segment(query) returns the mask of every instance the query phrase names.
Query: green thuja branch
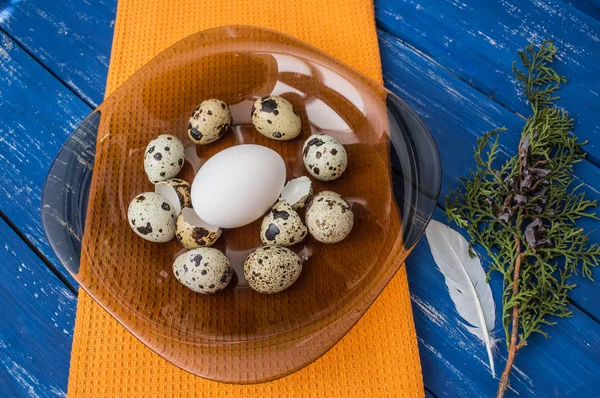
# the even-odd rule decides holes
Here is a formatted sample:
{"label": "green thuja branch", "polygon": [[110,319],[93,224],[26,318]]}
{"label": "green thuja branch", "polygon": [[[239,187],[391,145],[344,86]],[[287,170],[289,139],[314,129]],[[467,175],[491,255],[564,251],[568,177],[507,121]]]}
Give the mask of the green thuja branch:
{"label": "green thuja branch", "polygon": [[516,155],[509,159],[500,152],[499,137],[504,128],[494,130],[478,139],[475,154],[476,169],[467,177],[461,179],[462,187],[447,196],[446,212],[449,219],[467,230],[473,244],[480,244],[492,259],[491,272],[499,272],[504,277],[503,304],[503,322],[508,352],[507,364],[500,381],[497,397],[502,397],[507,387],[516,352],[525,346],[529,337],[536,332],[547,337],[547,327],[555,323],[553,319],[570,316],[568,294],[575,286],[568,281],[577,271],[591,279],[592,268],[600,262],[600,246],[596,243],[591,243],[587,234],[575,224],[581,218],[597,218],[593,211],[597,204],[572,185],[572,166],[586,157],[581,149],[582,143],[571,132],[574,123],[567,112],[554,106],[557,90],[566,79],[558,75],[551,65],[556,49],[551,41],[545,41],[538,47],[529,44],[519,55],[522,67],[512,66],[517,80],[531,106],[532,112],[523,128]]}

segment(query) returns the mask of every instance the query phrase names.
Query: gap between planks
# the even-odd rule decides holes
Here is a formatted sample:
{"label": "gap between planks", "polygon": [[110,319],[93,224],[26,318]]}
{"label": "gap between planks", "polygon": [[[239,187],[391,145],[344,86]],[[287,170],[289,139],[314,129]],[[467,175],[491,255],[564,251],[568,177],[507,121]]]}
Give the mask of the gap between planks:
{"label": "gap between planks", "polygon": [[[525,122],[527,118],[514,110],[496,100],[493,94],[489,95],[476,86],[473,85],[461,77],[451,70],[447,68],[428,55],[423,52],[416,47],[397,36],[377,20],[376,26],[378,31],[380,31],[394,38],[399,42],[422,58],[426,59],[437,67],[451,75],[458,80],[464,83],[477,92],[488,98],[500,107],[517,116]],[[594,165],[598,167],[600,170],[600,166]]]}
{"label": "gap between planks", "polygon": [[97,107],[81,95],[72,87],[68,84],[49,68],[33,53],[20,41],[8,32],[0,25],[0,33],[4,34],[20,49],[25,53],[48,73],[54,78],[58,81],[70,92],[78,98],[90,108],[90,113]]}
{"label": "gap between planks", "polygon": [[600,1],[596,0],[561,0],[561,2],[571,7],[580,13],[588,16],[599,21],[600,21]]}
{"label": "gap between planks", "polygon": [[[499,97],[493,96],[496,91],[493,85],[486,85],[477,79],[481,71],[476,68],[472,69],[472,63],[456,62],[452,61],[454,57],[448,49],[448,43],[443,44],[446,50],[437,46],[442,35],[444,39],[452,38],[449,42],[464,37],[467,42],[470,36],[478,37],[477,34],[483,36],[487,42],[497,48],[505,48],[503,44],[496,45],[494,33],[494,28],[488,31],[479,23],[471,21],[477,19],[473,11],[485,11],[488,7],[476,2],[457,3],[452,1],[440,2],[425,2],[422,7],[412,2],[404,1],[404,6],[400,6],[391,1],[385,0],[376,1],[375,7],[376,21],[379,28],[401,41],[405,45],[412,49],[417,48],[417,53],[449,73],[492,100],[500,106],[521,117],[524,109],[528,107],[524,101],[519,100],[507,91],[512,86],[506,83],[514,82],[508,70],[500,71],[504,76],[502,78],[492,77],[492,81],[498,86]],[[577,16],[581,17],[580,23],[590,31],[594,31],[588,27],[598,23],[598,20],[574,7],[571,3],[581,4],[584,0],[576,0],[569,2],[562,0],[530,0],[522,3],[523,9],[502,0],[498,2],[492,2],[489,7],[500,6],[500,14],[494,19],[499,21],[504,17],[509,19],[508,23],[514,23],[514,9],[518,13],[522,12],[524,16],[531,16],[532,26],[528,34],[521,34],[513,38],[509,38],[500,31],[498,39],[511,42],[524,41],[523,46],[529,44],[531,40],[540,41],[543,36],[553,38],[559,47],[564,49],[557,54],[558,60],[565,56],[567,62],[570,58],[566,54],[571,50],[578,61],[572,61],[577,65],[573,71],[574,76],[566,76],[580,82],[582,69],[579,62],[589,62],[590,57],[582,59],[581,53],[577,51],[572,42],[573,37],[589,37],[595,43],[585,42],[592,50],[597,51],[597,35],[593,37],[589,35],[578,36],[582,31],[569,31],[562,35],[557,32],[562,29],[559,22],[567,22]],[[431,31],[431,35],[427,35],[427,31],[415,27],[409,23],[406,30],[398,27],[396,21],[400,20],[404,14],[403,9],[410,16],[424,19],[428,24],[434,20],[447,21],[448,27],[443,25],[439,28],[440,34],[435,30]],[[576,118],[577,126],[584,127],[582,139],[592,141],[590,149],[586,150],[588,162],[600,169],[600,158],[593,149],[595,140],[591,140],[590,136],[587,132],[595,123],[589,118]],[[498,63],[484,58],[481,65],[493,68]],[[532,24],[538,22],[542,24],[549,21],[553,30],[549,31],[539,25]],[[591,99],[588,94],[587,100],[582,100],[582,106],[589,108]],[[516,51],[522,49],[522,47],[509,46],[515,53],[511,61],[516,60]],[[573,100],[573,91],[565,92],[566,98]],[[465,51],[480,48],[472,45],[465,45]],[[439,6],[442,14],[437,16],[432,10]],[[513,9],[506,14],[502,14],[507,7]],[[569,85],[567,89],[580,88],[579,84],[573,87]],[[480,42],[479,47],[484,46],[488,43]],[[431,57],[439,58],[440,62],[434,61]],[[467,14],[463,15],[463,7],[467,10]],[[458,16],[455,7],[461,10]],[[456,31],[449,27],[456,25]],[[600,4],[599,0],[594,0],[595,4]],[[591,94],[599,95],[590,89]],[[594,128],[590,131],[600,133]],[[552,8],[558,8],[552,14]],[[505,25],[500,24],[505,29],[509,28]],[[452,72],[447,68],[451,68],[457,72]],[[578,114],[572,110],[571,115]],[[494,37],[486,36],[485,32]],[[594,111],[588,110],[587,115]],[[511,30],[510,35],[516,35]],[[449,14],[444,16],[445,10]],[[460,15],[467,19],[461,19]],[[505,56],[504,61],[509,60]]]}
{"label": "gap between planks", "polygon": [[17,227],[0,209],[0,220],[4,221],[9,227],[26,245],[30,249],[49,269],[76,297],[78,294],[78,289],[69,282],[65,277],[44,255]]}

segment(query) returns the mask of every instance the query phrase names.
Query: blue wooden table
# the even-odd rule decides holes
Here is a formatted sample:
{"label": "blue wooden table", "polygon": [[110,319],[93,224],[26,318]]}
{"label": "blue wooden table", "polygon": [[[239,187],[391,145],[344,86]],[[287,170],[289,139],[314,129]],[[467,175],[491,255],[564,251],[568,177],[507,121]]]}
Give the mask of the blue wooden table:
{"label": "blue wooden table", "polygon": [[[0,0],[0,397],[65,396],[78,285],[61,266],[45,240],[40,218],[40,198],[42,185],[50,163],[71,131],[103,99],[117,0]],[[508,152],[514,150],[529,107],[517,89],[510,68],[517,51],[533,40],[554,39],[560,53],[556,68],[571,81],[561,90],[561,103],[576,119],[575,133],[587,141],[588,160],[576,166],[575,178],[592,198],[600,198],[600,44],[600,0],[437,0],[407,1],[378,0],[375,6],[385,85],[409,103],[428,124],[440,148],[443,165],[443,187],[457,187],[456,178],[467,173],[473,165],[472,150],[476,137],[497,126],[509,127],[502,143]],[[426,241],[421,240],[407,264],[426,392],[430,397],[492,396],[498,383],[490,375],[485,348],[460,326],[440,273],[435,269]],[[517,358],[509,396],[535,397],[589,397],[600,396],[600,284],[575,277],[578,286],[571,294],[573,317],[562,321],[550,329],[551,339],[535,336]],[[581,224],[592,231],[592,241],[600,242],[598,223],[588,222]],[[496,358],[498,367],[503,367],[507,352],[502,341]],[[443,199],[434,217],[443,222]],[[501,281],[494,277],[491,287],[498,293]]]}

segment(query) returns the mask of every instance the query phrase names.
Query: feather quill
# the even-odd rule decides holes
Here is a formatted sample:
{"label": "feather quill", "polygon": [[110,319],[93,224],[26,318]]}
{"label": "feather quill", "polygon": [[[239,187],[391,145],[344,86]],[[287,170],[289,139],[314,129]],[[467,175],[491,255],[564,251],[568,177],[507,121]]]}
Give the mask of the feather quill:
{"label": "feather quill", "polygon": [[425,231],[434,260],[440,271],[444,276],[446,285],[457,312],[464,320],[463,325],[469,332],[479,338],[485,344],[493,377],[495,378],[495,370],[492,350],[496,341],[492,334],[495,324],[495,304],[490,287],[486,280],[486,275],[478,256],[471,257],[468,242],[460,233],[439,222],[432,220]]}

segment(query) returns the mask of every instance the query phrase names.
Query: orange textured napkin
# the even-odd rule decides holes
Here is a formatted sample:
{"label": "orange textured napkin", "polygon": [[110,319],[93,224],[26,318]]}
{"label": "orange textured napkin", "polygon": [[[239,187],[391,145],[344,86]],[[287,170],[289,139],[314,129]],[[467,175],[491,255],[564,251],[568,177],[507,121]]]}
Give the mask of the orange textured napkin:
{"label": "orange textured napkin", "polygon": [[[68,397],[257,397],[424,397],[420,365],[405,268],[403,267],[357,325],[335,346],[321,358],[305,368],[284,378],[267,383],[251,385],[229,385],[202,379],[172,365],[147,348],[127,331],[84,292],[80,290],[72,353]],[[337,1],[315,0],[292,1],[222,0],[119,0],[106,95],[110,94],[157,53],[190,34],[212,27],[235,24],[255,25],[274,29],[301,39],[327,52],[378,81],[382,80],[372,4],[370,0],[344,0]]]}

